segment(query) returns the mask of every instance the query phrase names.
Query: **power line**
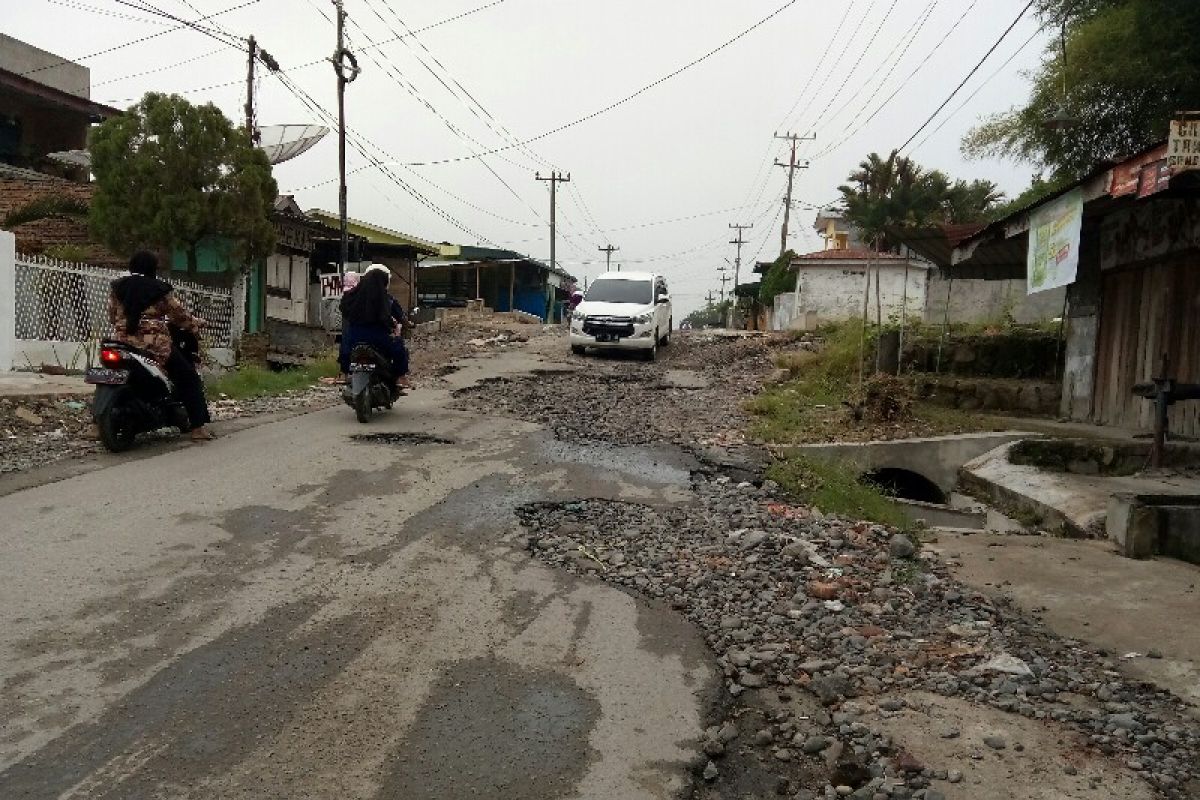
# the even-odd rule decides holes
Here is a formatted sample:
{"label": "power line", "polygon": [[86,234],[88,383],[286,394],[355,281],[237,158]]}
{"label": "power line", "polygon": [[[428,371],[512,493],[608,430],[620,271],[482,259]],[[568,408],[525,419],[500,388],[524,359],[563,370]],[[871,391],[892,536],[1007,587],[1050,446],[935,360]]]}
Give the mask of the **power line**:
{"label": "power line", "polygon": [[469,156],[414,162],[405,162],[402,166],[428,166],[462,162],[475,159],[524,146],[542,140],[599,117],[625,104],[702,63],[744,38],[754,31],[763,26],[795,4],[799,0],[788,0],[783,5],[726,41],[697,58],[614,102],[584,116],[532,137],[495,149]]}
{"label": "power line", "polygon": [[[776,129],[784,129],[798,106],[808,96],[808,90],[823,66],[849,16],[858,0],[850,0],[840,20],[829,37],[825,48],[813,69],[808,72],[808,77],[792,105]],[[773,139],[758,165],[745,198],[745,206],[757,205],[770,182]]]}
{"label": "power line", "polygon": [[921,126],[896,150],[903,151],[936,117],[950,102],[983,64],[1008,36],[1034,4],[1038,0],[1030,0],[1027,4],[996,41],[956,87]]}
{"label": "power line", "polygon": [[[475,239],[495,245],[496,243],[470,229],[439,207],[397,175],[384,163],[366,151],[367,144],[389,159],[392,156],[376,144],[358,134],[351,128],[347,128],[347,140],[362,157],[374,163],[389,180],[419,202],[457,228]],[[320,118],[330,124],[336,125],[336,117],[322,106],[283,72],[273,73],[287,89]]]}
{"label": "power line", "polygon": [[[889,65],[885,74],[880,78],[871,94],[860,104],[864,107],[868,106],[880,92],[910,50],[912,45],[924,30],[932,16],[940,0],[930,0],[930,2],[884,59],[884,63]],[[844,112],[865,88],[872,82],[869,78],[859,86],[838,109],[828,116],[826,124],[830,123]],[[848,130],[854,122],[853,117],[847,123],[842,132]]]}
{"label": "power line", "polygon": [[[54,62],[21,73],[22,78],[45,70],[55,68],[63,65],[86,60],[108,54],[189,27],[188,25],[179,25],[86,55],[69,58],[61,58]],[[246,0],[240,4],[215,12],[206,15],[198,20],[209,19],[257,4],[261,0]]]}
{"label": "power line", "polygon": [[[489,9],[507,0],[494,0],[489,3],[430,24],[414,31],[413,35],[429,31]],[[240,79],[223,83],[188,89],[174,89],[174,93],[185,95],[202,93],[243,83]],[[75,59],[67,59],[40,69],[44,69],[73,61],[83,60],[148,40],[169,32],[163,31],[119,46],[115,48]],[[289,73],[315,66],[328,64],[328,58],[319,58],[314,60],[288,68]],[[372,45],[358,48],[360,52],[367,50],[376,49],[396,40],[396,38],[381,40]],[[206,19],[256,3],[261,0],[250,0],[239,6],[209,15]],[[140,98],[128,98],[124,100],[110,101],[112,105]],[[178,30],[185,26],[179,26],[170,30]],[[325,14],[327,20],[333,21]]]}
{"label": "power line", "polygon": [[[873,46],[880,33],[892,14],[899,0],[893,0],[872,34],[865,47],[861,48],[858,57],[843,79],[841,83],[830,97],[836,97],[840,95],[851,78],[855,74],[862,63],[867,53]],[[811,127],[815,129],[825,118],[828,106],[824,106]]]}
{"label": "power line", "polygon": [[912,153],[921,148],[930,138],[938,133],[950,119],[956,115],[977,96],[980,91],[995,78],[1044,31],[1045,27],[1040,27],[1018,48],[967,97],[952,111],[931,131],[927,134],[912,148]]}
{"label": "power line", "polygon": [[198,21],[189,21],[164,11],[143,0],[143,4],[134,3],[129,0],[113,0],[119,4],[134,9],[148,12],[179,23],[184,27],[193,29],[227,45],[240,48],[246,40],[221,30],[200,25]]}
{"label": "power line", "polygon": [[112,18],[123,19],[152,25],[163,26],[167,23],[156,20],[103,9],[83,3],[70,0],[46,0],[50,3],[75,10],[80,10]]}
{"label": "power line", "polygon": [[[950,28],[937,39],[937,44],[929,50],[922,60],[916,66],[896,87],[872,113],[864,119],[851,131],[847,135],[834,137],[829,146],[812,156],[812,160],[816,160],[837,149],[852,138],[868,124],[905,88],[912,84],[913,79],[939,51],[943,43],[958,29],[969,14],[978,5],[979,0],[973,0]],[[864,104],[863,111],[870,100]]]}
{"label": "power line", "polygon": [[224,52],[225,47],[221,47],[184,60],[172,63],[141,72],[97,82],[90,84],[93,89],[100,86],[123,81],[156,73],[166,71]]}

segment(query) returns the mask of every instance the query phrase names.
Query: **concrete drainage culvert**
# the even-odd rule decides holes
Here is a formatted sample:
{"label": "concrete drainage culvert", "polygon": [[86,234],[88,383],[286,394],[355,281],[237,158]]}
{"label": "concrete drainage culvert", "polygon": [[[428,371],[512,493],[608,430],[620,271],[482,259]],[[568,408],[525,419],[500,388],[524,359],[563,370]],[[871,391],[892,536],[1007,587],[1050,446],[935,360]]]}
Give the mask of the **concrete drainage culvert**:
{"label": "concrete drainage culvert", "polygon": [[[788,502],[769,481],[762,487],[697,476],[692,504],[660,508],[601,500],[523,506],[519,511],[534,558],[576,574],[589,575],[674,608],[700,629],[724,676],[723,695],[728,700],[701,741],[694,798],[794,795],[803,790],[827,796],[944,797],[958,794],[957,784],[1004,785],[1011,796],[1075,796],[1076,775],[1089,775],[1119,796],[1200,797],[1200,723],[1178,698],[1120,674],[1117,657],[1060,637],[1004,599],[989,598],[956,581],[940,559],[921,552],[914,540],[878,525],[836,519]],[[1001,763],[977,758],[1002,750],[1009,756]]]}
{"label": "concrete drainage culvert", "polygon": [[430,434],[403,432],[390,432],[386,433],[358,434],[349,438],[358,443],[397,446],[432,445],[450,445],[455,444],[454,440]]}

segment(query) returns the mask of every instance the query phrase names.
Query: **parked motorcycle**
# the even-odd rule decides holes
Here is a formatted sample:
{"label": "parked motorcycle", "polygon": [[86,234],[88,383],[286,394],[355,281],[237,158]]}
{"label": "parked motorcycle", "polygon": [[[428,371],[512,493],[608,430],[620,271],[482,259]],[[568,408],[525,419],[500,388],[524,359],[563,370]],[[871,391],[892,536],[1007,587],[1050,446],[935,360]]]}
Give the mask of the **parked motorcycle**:
{"label": "parked motorcycle", "polygon": [[171,426],[185,432],[191,427],[185,407],[173,395],[171,382],[150,353],[130,345],[112,340],[101,340],[99,355],[100,366],[87,369],[85,382],[96,386],[92,412],[102,444],[111,452],[120,452],[129,448],[138,434]]}

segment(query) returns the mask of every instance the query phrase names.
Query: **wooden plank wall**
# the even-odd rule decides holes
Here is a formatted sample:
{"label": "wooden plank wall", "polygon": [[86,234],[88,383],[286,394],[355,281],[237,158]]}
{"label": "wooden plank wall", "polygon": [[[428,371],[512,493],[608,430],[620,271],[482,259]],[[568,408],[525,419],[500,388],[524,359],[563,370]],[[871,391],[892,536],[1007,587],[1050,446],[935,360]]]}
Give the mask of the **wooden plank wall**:
{"label": "wooden plank wall", "polygon": [[[1153,430],[1153,403],[1132,395],[1132,387],[1137,383],[1150,380],[1158,372],[1163,352],[1169,354],[1171,375],[1181,382],[1200,383],[1200,257],[1194,254],[1144,268],[1107,273],[1103,277],[1103,295],[1097,347],[1097,376],[1094,393],[1095,421],[1100,424],[1145,431]],[[1170,411],[1170,431],[1177,435],[1200,437],[1200,400],[1176,404]]]}

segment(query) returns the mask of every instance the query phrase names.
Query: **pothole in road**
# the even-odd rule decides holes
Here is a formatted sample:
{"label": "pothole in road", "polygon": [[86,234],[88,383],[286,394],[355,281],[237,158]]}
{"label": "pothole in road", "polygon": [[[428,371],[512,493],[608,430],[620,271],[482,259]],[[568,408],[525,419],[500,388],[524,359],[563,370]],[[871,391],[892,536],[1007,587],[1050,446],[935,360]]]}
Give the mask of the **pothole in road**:
{"label": "pothole in road", "polygon": [[354,441],[367,444],[376,444],[396,446],[413,445],[450,445],[455,444],[454,440],[434,435],[419,433],[400,433],[391,432],[387,433],[359,434],[349,437]]}

